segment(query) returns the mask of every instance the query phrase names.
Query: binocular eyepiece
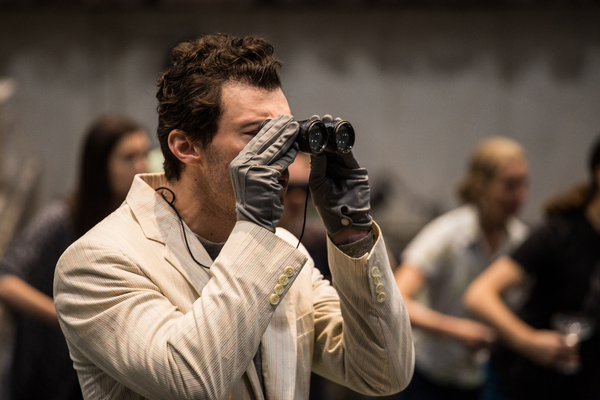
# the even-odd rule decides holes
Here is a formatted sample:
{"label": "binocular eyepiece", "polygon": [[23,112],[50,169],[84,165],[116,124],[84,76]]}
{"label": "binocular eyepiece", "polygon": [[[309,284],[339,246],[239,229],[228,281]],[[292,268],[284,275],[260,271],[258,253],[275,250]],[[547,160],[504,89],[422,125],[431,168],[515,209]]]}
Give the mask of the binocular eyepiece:
{"label": "binocular eyepiece", "polygon": [[[351,124],[347,121],[334,121],[325,123],[320,120],[307,120],[297,121],[299,125],[299,130],[296,142],[299,146],[299,150],[302,152],[315,155],[327,151],[343,155],[348,153],[352,150],[355,139],[355,133]],[[267,119],[259,126],[259,131],[271,120]]]}

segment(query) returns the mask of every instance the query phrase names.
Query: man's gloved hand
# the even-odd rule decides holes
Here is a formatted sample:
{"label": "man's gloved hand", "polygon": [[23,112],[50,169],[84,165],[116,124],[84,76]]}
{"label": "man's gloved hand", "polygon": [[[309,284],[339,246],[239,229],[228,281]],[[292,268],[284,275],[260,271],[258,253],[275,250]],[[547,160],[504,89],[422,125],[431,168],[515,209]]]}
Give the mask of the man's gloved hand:
{"label": "man's gloved hand", "polygon": [[[311,170],[309,184],[313,202],[323,222],[330,237],[332,237],[346,229],[351,228],[368,231],[371,227],[372,220],[369,214],[370,210],[370,191],[368,183],[368,177],[366,169],[360,167],[351,152],[345,155],[339,155],[328,152],[324,152],[318,155],[311,155]],[[326,115],[321,119],[324,123],[333,121],[331,115]]]}
{"label": "man's gloved hand", "polygon": [[283,211],[281,199],[284,190],[278,179],[285,170],[294,160],[298,152],[297,145],[294,145],[299,126],[297,122],[293,121],[291,115],[284,116],[280,115],[267,123],[230,164],[229,168],[235,194],[237,219],[253,222],[274,233]]}

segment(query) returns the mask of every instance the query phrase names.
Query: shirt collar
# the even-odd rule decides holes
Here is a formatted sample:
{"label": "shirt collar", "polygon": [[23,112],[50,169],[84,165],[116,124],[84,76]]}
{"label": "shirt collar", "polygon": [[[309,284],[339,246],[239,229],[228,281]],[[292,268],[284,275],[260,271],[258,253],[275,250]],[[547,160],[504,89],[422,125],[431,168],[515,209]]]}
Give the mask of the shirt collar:
{"label": "shirt collar", "polygon": [[[469,221],[465,237],[466,242],[471,246],[482,244],[486,245],[484,235],[479,223],[478,208],[473,204],[468,204],[464,206],[468,211],[468,215]],[[511,216],[505,224],[506,236],[499,247],[500,250],[505,248],[505,246],[509,246],[513,247],[524,239],[527,230],[524,224],[517,217]]]}

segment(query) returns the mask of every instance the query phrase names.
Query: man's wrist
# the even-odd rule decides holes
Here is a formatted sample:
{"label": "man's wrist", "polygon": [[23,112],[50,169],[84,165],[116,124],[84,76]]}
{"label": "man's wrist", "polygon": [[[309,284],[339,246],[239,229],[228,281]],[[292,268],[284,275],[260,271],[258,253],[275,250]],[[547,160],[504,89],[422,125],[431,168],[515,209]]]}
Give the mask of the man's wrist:
{"label": "man's wrist", "polygon": [[338,233],[331,237],[331,241],[338,246],[353,243],[362,239],[369,234],[372,234],[370,230],[361,230],[353,228],[349,228]]}
{"label": "man's wrist", "polygon": [[359,258],[368,253],[370,253],[374,245],[374,237],[372,231],[360,231],[366,234],[359,239],[351,242],[347,244],[335,245],[348,256],[354,258]]}

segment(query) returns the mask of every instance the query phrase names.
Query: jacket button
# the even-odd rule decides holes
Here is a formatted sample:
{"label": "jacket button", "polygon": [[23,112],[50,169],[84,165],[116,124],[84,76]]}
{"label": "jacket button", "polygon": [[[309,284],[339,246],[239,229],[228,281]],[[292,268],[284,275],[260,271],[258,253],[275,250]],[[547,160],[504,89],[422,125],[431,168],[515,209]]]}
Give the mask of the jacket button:
{"label": "jacket button", "polygon": [[285,275],[281,275],[279,278],[279,283],[284,286],[288,284],[289,280],[287,276]]}
{"label": "jacket button", "polygon": [[380,292],[382,293],[379,293],[377,297],[377,301],[380,303],[384,301],[385,301],[386,297],[386,294],[384,292]]}
{"label": "jacket button", "polygon": [[373,280],[373,284],[376,285],[380,284],[381,280],[381,276],[374,276],[372,280]]}
{"label": "jacket button", "polygon": [[294,272],[294,268],[291,266],[287,266],[284,270],[284,274],[289,278],[293,276]]}
{"label": "jacket button", "polygon": [[284,287],[280,284],[279,284],[275,286],[275,290],[274,291],[276,295],[281,295],[283,293],[284,289]]}
{"label": "jacket button", "polygon": [[276,294],[272,294],[269,299],[269,302],[273,305],[277,305],[279,302],[279,296]]}
{"label": "jacket button", "polygon": [[380,272],[378,267],[376,266],[372,268],[372,270],[371,275],[374,276],[380,276]]}
{"label": "jacket button", "polygon": [[384,285],[380,283],[376,286],[375,291],[377,294],[381,294],[382,293],[384,289]]}

